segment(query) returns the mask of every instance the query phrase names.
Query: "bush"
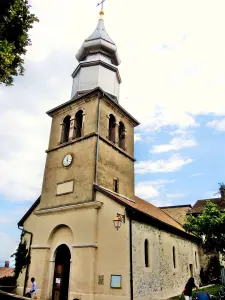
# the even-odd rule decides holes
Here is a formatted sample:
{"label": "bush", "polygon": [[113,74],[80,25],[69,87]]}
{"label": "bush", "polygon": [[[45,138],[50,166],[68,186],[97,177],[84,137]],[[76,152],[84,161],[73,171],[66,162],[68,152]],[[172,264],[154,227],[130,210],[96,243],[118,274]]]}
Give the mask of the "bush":
{"label": "bush", "polygon": [[0,278],[0,286],[15,286],[16,284],[16,280],[14,276],[10,276],[6,277]]}
{"label": "bush", "polygon": [[0,289],[4,291],[10,292],[13,291],[13,290],[16,285],[16,280],[14,276],[10,276],[6,277],[0,278]]}

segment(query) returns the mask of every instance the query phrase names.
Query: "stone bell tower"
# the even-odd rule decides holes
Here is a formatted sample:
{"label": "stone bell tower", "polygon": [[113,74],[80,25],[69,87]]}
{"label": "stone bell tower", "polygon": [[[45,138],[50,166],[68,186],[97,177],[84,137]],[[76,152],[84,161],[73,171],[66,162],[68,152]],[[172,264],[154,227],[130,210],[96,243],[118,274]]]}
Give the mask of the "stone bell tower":
{"label": "stone bell tower", "polygon": [[83,43],[76,56],[79,63],[72,75],[73,80],[72,93],[70,100],[47,112],[52,119],[52,123],[44,176],[41,199],[41,209],[87,202],[94,200],[93,183],[97,184],[126,196],[132,196],[134,192],[134,128],[138,123],[119,103],[119,92],[121,80],[118,68],[120,61],[116,46],[107,33],[104,25],[103,12],[101,11],[99,20],[95,30]]}

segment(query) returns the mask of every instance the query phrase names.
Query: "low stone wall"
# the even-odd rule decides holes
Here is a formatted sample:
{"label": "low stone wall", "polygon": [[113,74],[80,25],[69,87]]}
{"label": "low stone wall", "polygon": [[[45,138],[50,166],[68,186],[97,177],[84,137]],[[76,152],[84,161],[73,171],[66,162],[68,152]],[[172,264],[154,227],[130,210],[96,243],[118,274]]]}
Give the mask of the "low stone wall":
{"label": "low stone wall", "polygon": [[15,299],[24,300],[31,300],[30,298],[24,297],[14,294],[10,293],[0,290],[0,300],[11,300]]}

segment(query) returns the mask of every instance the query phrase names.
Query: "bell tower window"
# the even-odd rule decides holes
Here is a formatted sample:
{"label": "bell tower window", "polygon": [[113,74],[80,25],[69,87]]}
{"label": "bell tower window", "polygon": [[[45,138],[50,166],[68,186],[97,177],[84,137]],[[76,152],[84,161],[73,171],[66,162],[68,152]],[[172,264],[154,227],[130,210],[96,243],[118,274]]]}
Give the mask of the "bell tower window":
{"label": "bell tower window", "polygon": [[113,183],[113,188],[114,192],[118,193],[119,191],[119,183],[117,178],[114,178]]}
{"label": "bell tower window", "polygon": [[84,111],[80,110],[76,113],[75,118],[75,136],[73,137],[78,138],[82,136],[83,117],[83,112]]}
{"label": "bell tower window", "polygon": [[70,124],[70,116],[66,116],[63,121],[62,127],[61,138],[61,143],[63,143],[68,142],[69,138]]}
{"label": "bell tower window", "polygon": [[125,149],[125,127],[123,123],[121,122],[119,122],[119,147],[123,149],[124,151]]}
{"label": "bell tower window", "polygon": [[111,113],[109,116],[109,140],[113,142],[114,144],[115,142],[115,134],[116,122],[115,118]]}

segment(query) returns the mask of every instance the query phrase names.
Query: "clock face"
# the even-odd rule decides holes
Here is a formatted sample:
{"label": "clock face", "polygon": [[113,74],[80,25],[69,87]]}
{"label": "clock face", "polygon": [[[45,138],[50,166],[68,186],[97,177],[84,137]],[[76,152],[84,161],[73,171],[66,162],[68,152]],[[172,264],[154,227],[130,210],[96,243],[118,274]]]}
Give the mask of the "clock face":
{"label": "clock face", "polygon": [[72,163],[72,159],[73,159],[71,154],[69,154],[65,156],[63,160],[63,166],[67,167]]}

